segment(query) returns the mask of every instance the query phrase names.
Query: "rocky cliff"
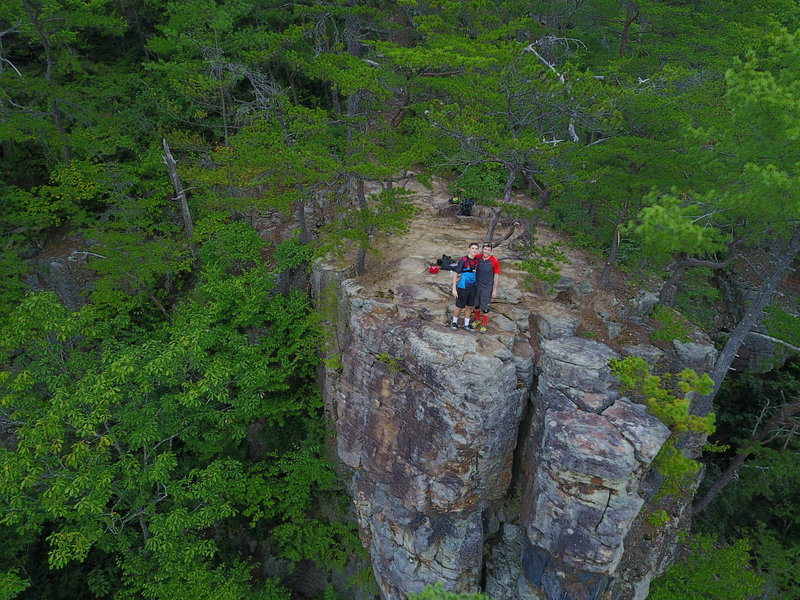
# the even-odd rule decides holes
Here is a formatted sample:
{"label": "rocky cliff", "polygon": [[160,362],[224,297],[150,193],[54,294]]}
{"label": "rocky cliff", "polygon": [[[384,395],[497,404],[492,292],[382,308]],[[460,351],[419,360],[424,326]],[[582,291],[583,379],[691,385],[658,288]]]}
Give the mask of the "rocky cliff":
{"label": "rocky cliff", "polygon": [[[351,470],[351,490],[363,543],[369,550],[375,576],[384,600],[399,600],[435,582],[454,592],[484,591],[497,599],[584,600],[646,598],[649,582],[670,562],[683,507],[673,507],[671,524],[657,531],[648,528],[645,484],[651,463],[670,432],[642,406],[622,397],[608,361],[625,353],[644,355],[651,361],[702,369],[713,357],[713,349],[699,344],[677,345],[660,350],[644,343],[611,346],[585,334],[587,314],[616,335],[643,319],[622,310],[598,310],[591,283],[567,284],[568,294],[558,289],[529,291],[511,262],[505,262],[500,294],[494,304],[489,334],[483,335],[448,329],[449,274],[428,275],[426,258],[415,253],[416,243],[410,240],[401,260],[356,280],[318,265],[315,275],[316,296],[325,304],[332,333],[327,355],[337,358],[321,371],[326,408],[335,427],[337,456]],[[453,221],[447,235],[469,239],[462,221]]]}

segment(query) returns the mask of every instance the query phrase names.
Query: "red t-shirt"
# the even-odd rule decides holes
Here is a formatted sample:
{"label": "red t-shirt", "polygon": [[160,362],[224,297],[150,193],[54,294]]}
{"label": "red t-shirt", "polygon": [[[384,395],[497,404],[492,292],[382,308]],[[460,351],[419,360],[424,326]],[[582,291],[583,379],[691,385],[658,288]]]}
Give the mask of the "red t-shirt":
{"label": "red t-shirt", "polygon": [[[490,256],[488,260],[492,263],[493,267],[493,273],[496,274],[500,274],[500,267],[498,259],[497,260],[495,256]],[[477,257],[476,258],[483,260],[483,254],[479,254],[475,256]]]}

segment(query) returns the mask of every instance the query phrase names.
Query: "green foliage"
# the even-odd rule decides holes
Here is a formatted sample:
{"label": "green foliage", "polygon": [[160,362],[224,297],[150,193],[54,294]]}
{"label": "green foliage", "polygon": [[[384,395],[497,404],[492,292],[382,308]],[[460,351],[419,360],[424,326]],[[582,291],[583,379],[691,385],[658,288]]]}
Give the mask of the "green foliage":
{"label": "green foliage", "polygon": [[697,217],[706,213],[704,206],[713,201],[713,197],[692,199],[678,196],[673,190],[673,194],[663,195],[651,194],[649,205],[641,209],[637,216],[637,221],[631,225],[631,230],[642,240],[645,250],[657,260],[665,262],[677,253],[685,253],[691,255],[701,255],[715,252],[724,248],[725,237],[719,229],[710,226],[708,218]]}
{"label": "green foliage", "polygon": [[[316,499],[337,489],[331,465],[321,456],[319,414],[321,403],[314,382],[318,325],[307,299],[298,294],[271,297],[272,277],[263,267],[250,268],[238,275],[226,275],[211,266],[203,272],[194,294],[176,306],[172,321],[151,331],[147,339],[106,338],[102,317],[90,304],[77,314],[66,311],[50,293],[29,295],[12,313],[2,329],[2,357],[8,366],[0,375],[0,403],[13,421],[18,422],[16,450],[0,450],[2,503],[15,509],[0,514],[0,523],[23,533],[49,532],[49,564],[54,570],[86,559],[92,551],[116,557],[122,573],[121,593],[150,598],[251,598],[249,565],[220,561],[220,549],[203,531],[246,517],[269,524],[274,541],[289,560],[316,559],[323,564],[340,565],[357,542],[350,526],[306,517]],[[249,467],[236,457],[251,424],[258,421],[270,432],[263,442],[270,454]]]}
{"label": "green foliage", "polygon": [[18,569],[12,569],[11,571],[4,573],[0,573],[0,599],[5,600],[10,600],[16,597],[31,585],[28,579],[20,577]]}
{"label": "green foliage", "polygon": [[441,584],[426,586],[422,592],[410,595],[411,600],[490,600],[489,596],[478,593],[455,593],[446,591]]}
{"label": "green foliage", "polygon": [[773,305],[768,307],[764,310],[767,315],[764,321],[764,325],[771,336],[775,337],[795,346],[800,346],[800,316],[788,313],[777,306]]}
{"label": "green foliage", "polygon": [[[745,535],[751,542],[754,563],[761,575],[780,598],[795,599],[800,598],[800,573],[797,559],[800,554],[800,513],[796,501],[800,488],[797,442],[780,440],[776,447],[760,446],[754,448],[746,463],[740,468],[735,479],[726,487],[709,507],[697,526],[703,531],[729,539]],[[710,478],[716,470],[712,464]]]}
{"label": "green foliage", "polygon": [[749,600],[759,598],[764,588],[764,580],[750,567],[751,555],[748,540],[741,539],[729,545],[719,545],[713,536],[699,535],[691,541],[688,556],[685,560],[671,567],[664,575],[653,582],[649,598],[656,600]]}
{"label": "green foliage", "polygon": [[570,263],[561,245],[558,241],[542,246],[536,246],[535,241],[530,247],[528,252],[532,257],[523,261],[519,265],[521,269],[527,273],[526,282],[529,286],[535,281],[542,281],[553,284],[557,282],[561,276],[561,266]]}
{"label": "green foliage", "polygon": [[330,254],[342,259],[345,253],[353,247],[362,248],[369,252],[378,252],[372,243],[372,236],[378,232],[400,235],[408,231],[408,222],[417,209],[406,198],[409,192],[401,188],[394,188],[389,190],[384,190],[368,199],[367,206],[351,212],[323,228],[324,236],[317,245],[316,256],[323,256]]}
{"label": "green foliage", "polygon": [[475,200],[480,203],[496,200],[502,196],[503,188],[506,182],[506,175],[502,165],[495,163],[487,163],[474,166],[466,167],[450,185],[451,192],[456,196]]}
{"label": "green foliage", "polygon": [[297,268],[307,263],[311,257],[311,250],[308,245],[303,245],[299,237],[292,237],[282,242],[276,247],[274,256],[276,263],[276,271],[283,272]]}
{"label": "green foliage", "polygon": [[715,324],[717,313],[715,305],[722,297],[721,291],[710,282],[712,275],[711,269],[701,268],[694,268],[687,271],[683,279],[682,285],[676,297],[675,305],[678,311],[689,320],[706,330],[711,330]]}
{"label": "green foliage", "polygon": [[386,352],[375,355],[376,359],[385,364],[386,364],[391,374],[394,375],[404,370],[402,359],[391,355]]}
{"label": "green foliage", "polygon": [[240,273],[244,270],[257,264],[260,260],[262,251],[265,246],[264,242],[253,228],[244,223],[238,222],[217,225],[213,233],[209,232],[207,238],[200,249],[199,256],[202,263],[207,267],[213,266],[226,272]]}
{"label": "green foliage", "polygon": [[22,298],[25,288],[21,279],[26,270],[25,265],[15,251],[7,249],[0,250],[0,320],[4,319],[18,301]]}
{"label": "green foliage", "polygon": [[779,591],[781,600],[797,600],[800,596],[800,545],[795,534],[790,536],[761,522],[756,529],[747,531],[752,540],[755,566],[760,572],[770,587]]}
{"label": "green foliage", "polygon": [[[535,199],[503,210],[523,220],[547,217],[574,234],[576,242],[601,252],[619,239],[618,259],[666,261],[676,254],[717,253],[731,238],[780,239],[798,219],[796,142],[798,36],[780,30],[800,25],[797,5],[787,0],[683,3],[586,1],[514,2],[279,3],[224,0],[191,3],[10,0],[0,3],[0,193],[2,197],[0,279],[4,410],[20,418],[20,451],[3,451],[3,507],[14,501],[2,538],[22,541],[4,548],[2,557],[26,555],[1,582],[16,594],[26,572],[44,595],[138,598],[289,598],[290,592],[274,581],[252,590],[249,566],[228,542],[253,520],[258,535],[294,561],[307,557],[340,565],[352,533],[332,522],[310,519],[314,494],[336,494],[321,456],[320,400],[312,380],[320,342],[330,367],[342,368],[332,323],[339,318],[335,297],[312,314],[303,296],[275,296],[273,276],[261,266],[264,244],[242,221],[315,208],[326,226],[300,232],[318,254],[374,251],[376,233],[403,234],[414,208],[397,188],[354,203],[352,183],[396,181],[406,170],[457,173],[466,196],[493,203],[510,175],[551,204],[549,217],[534,209]],[[22,298],[23,255],[55,226],[77,227],[92,244],[88,265],[97,274],[86,307],[71,315],[47,293]],[[183,237],[158,142],[166,134],[176,154],[196,226],[193,240]],[[762,407],[753,400],[787,383],[786,378],[746,386],[724,411],[727,425],[740,425]],[[703,276],[690,273],[678,304],[689,318],[708,324],[711,315],[698,309],[715,299]],[[556,280],[563,252],[549,247],[534,250],[523,266],[534,279]],[[276,271],[301,268],[310,250],[291,239],[274,250]],[[792,336],[793,320],[776,312],[767,318],[770,331]],[[779,526],[764,515],[770,526],[754,547],[773,548]],[[794,554],[790,543],[770,551],[781,569]],[[54,565],[67,564],[55,577],[45,572],[48,552]],[[738,513],[726,513],[733,523],[757,531]],[[259,426],[264,444],[244,442]],[[757,459],[781,471],[786,466],[760,454]],[[254,503],[241,490],[259,488]],[[264,456],[244,460],[257,445]]]}
{"label": "green foliage", "polygon": [[691,328],[691,324],[687,322],[679,312],[662,304],[658,304],[652,311],[652,318],[659,323],[659,328],[653,331],[650,337],[652,341],[665,341],[669,342],[676,340],[686,343],[692,341]]}
{"label": "green foliage", "polygon": [[174,280],[190,270],[192,263],[190,250],[185,243],[166,237],[143,238],[139,232],[122,229],[95,230],[91,233],[97,243],[92,248],[93,252],[87,266],[99,275],[93,286],[91,297],[96,306],[103,307],[111,314],[129,313],[146,303],[157,309],[166,317],[165,306],[168,302]]}
{"label": "green foliage", "polygon": [[669,514],[665,510],[661,509],[657,509],[652,511],[648,513],[646,519],[647,523],[654,527],[662,527],[667,524],[670,520]]}
{"label": "green foliage", "polygon": [[610,363],[613,372],[621,379],[621,391],[631,394],[646,405],[649,412],[661,420],[670,430],[671,434],[652,463],[666,477],[659,495],[675,495],[687,490],[692,479],[700,470],[701,464],[687,456],[677,445],[682,436],[692,433],[711,435],[714,431],[715,417],[713,413],[703,418],[690,413],[691,398],[695,394],[708,394],[713,387],[713,383],[708,374],[699,375],[689,368],[676,375],[667,373],[662,376],[652,375],[646,362],[640,357],[629,356],[623,359],[613,359]]}

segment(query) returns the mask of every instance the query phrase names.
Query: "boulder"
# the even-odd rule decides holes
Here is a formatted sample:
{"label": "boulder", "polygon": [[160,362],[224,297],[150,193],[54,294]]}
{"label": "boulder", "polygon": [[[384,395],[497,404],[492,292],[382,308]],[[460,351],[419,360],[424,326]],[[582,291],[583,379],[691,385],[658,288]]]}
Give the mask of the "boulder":
{"label": "boulder", "polygon": [[538,314],[531,314],[530,323],[530,329],[545,339],[551,340],[560,338],[573,336],[577,330],[581,322],[580,317],[562,317],[542,313]]}
{"label": "boulder", "polygon": [[655,306],[659,301],[658,295],[651,292],[644,292],[639,296],[631,300],[629,306],[623,311],[626,319],[631,322],[637,324],[643,324],[645,320]]}
{"label": "boulder", "polygon": [[713,369],[718,354],[715,348],[711,344],[685,343],[678,340],[673,340],[672,344],[677,356],[677,360],[678,364],[690,367],[699,373],[709,372]]}

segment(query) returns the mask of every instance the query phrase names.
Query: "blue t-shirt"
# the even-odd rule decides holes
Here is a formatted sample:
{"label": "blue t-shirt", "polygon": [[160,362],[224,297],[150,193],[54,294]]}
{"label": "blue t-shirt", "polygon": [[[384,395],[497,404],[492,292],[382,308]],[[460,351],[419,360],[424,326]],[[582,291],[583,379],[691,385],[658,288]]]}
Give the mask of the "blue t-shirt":
{"label": "blue t-shirt", "polygon": [[476,272],[479,265],[479,261],[477,258],[471,259],[465,256],[460,259],[454,269],[455,272],[461,275],[457,285],[457,287],[463,289],[475,285],[476,279]]}

